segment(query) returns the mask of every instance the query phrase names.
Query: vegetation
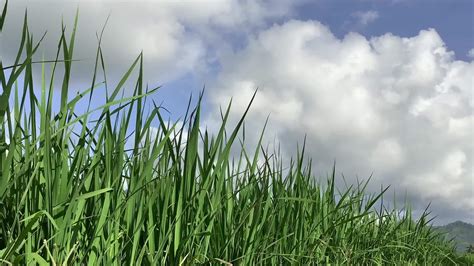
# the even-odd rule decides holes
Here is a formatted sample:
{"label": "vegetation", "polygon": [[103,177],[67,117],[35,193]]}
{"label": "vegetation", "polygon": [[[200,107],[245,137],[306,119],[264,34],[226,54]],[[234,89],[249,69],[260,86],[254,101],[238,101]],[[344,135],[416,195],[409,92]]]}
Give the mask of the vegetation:
{"label": "vegetation", "polygon": [[[144,85],[142,54],[137,57],[114,89],[109,90],[102,50],[99,44],[90,88],[76,95],[69,96],[77,15],[71,36],[67,39],[65,27],[59,41],[57,57],[50,61],[34,62],[34,55],[40,45],[29,32],[26,17],[14,65],[1,67],[0,78],[2,89],[0,104],[0,261],[7,264],[139,265],[220,263],[249,265],[258,264],[407,264],[446,265],[462,263],[454,251],[454,247],[431,228],[426,213],[417,221],[413,221],[409,207],[403,213],[385,209],[381,201],[383,194],[369,195],[365,193],[366,181],[339,191],[335,186],[334,168],[325,185],[318,184],[311,172],[311,162],[305,159],[304,146],[285,169],[278,155],[262,148],[262,133],[258,144],[253,151],[243,150],[245,138],[243,123],[249,107],[233,130],[226,131],[231,103],[222,114],[222,126],[214,136],[200,129],[200,103],[188,110],[181,126],[166,122],[157,106],[146,99],[157,90]],[[99,107],[91,107],[90,100],[98,89],[106,90],[105,103]],[[133,72],[139,74],[133,89],[125,87]],[[41,66],[41,81],[33,80],[33,69]],[[64,68],[60,88],[55,88],[59,68]],[[230,156],[233,144],[242,147],[239,156]],[[53,98],[60,96],[59,109],[53,113]],[[119,97],[124,90],[134,91],[129,98]],[[78,104],[88,107],[86,111],[77,114]],[[1,29],[6,16],[6,4],[0,22]],[[160,124],[156,129],[151,128],[152,123]],[[47,66],[52,72],[46,75]]]}
{"label": "vegetation", "polygon": [[434,227],[436,231],[440,232],[446,237],[444,238],[450,240],[452,239],[456,245],[456,252],[461,255],[465,265],[474,265],[474,225],[460,221],[457,221],[446,225]]}
{"label": "vegetation", "polygon": [[470,245],[466,250],[465,254],[462,255],[460,259],[460,262],[465,265],[474,265],[474,246]]}
{"label": "vegetation", "polygon": [[[455,239],[456,244],[458,252],[463,252],[469,250],[469,246],[474,246],[474,225],[460,221],[458,221],[442,226],[434,227],[439,231],[445,234],[446,239]],[[474,253],[474,249],[473,248],[471,253]]]}

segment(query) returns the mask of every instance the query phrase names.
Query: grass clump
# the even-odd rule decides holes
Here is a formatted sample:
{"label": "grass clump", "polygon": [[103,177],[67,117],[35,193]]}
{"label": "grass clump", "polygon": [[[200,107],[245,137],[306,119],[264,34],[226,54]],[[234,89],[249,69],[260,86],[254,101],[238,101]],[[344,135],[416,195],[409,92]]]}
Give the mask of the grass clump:
{"label": "grass clump", "polygon": [[[165,122],[156,104],[147,115],[147,97],[157,89],[147,89],[143,82],[142,54],[138,56],[113,90],[107,91],[103,106],[77,114],[77,105],[92,98],[97,88],[108,88],[106,79],[99,81],[98,72],[105,72],[102,51],[99,44],[90,88],[72,97],[68,95],[74,47],[74,36],[77,20],[70,38],[63,32],[58,44],[57,57],[51,62],[34,62],[32,58],[40,45],[29,32],[26,17],[17,56],[13,66],[3,66],[0,75],[2,90],[0,101],[0,261],[9,264],[143,265],[172,264],[266,264],[270,265],[293,264],[455,264],[459,262],[450,243],[446,242],[428,226],[427,212],[415,223],[408,209],[403,215],[383,208],[375,209],[383,194],[366,195],[364,182],[340,192],[335,187],[334,168],[324,187],[316,183],[302,149],[285,170],[278,156],[261,148],[262,136],[254,151],[241,150],[240,156],[231,156],[231,146],[238,142],[247,109],[232,132],[225,132],[231,104],[222,115],[222,125],[216,135],[200,130],[200,104],[188,111],[181,126]],[[138,73],[132,97],[118,98],[133,73]],[[60,67],[64,69],[59,90],[54,89],[55,71]],[[33,81],[33,69],[40,66],[43,70],[40,82]],[[59,96],[60,101],[59,111],[53,112],[53,98]],[[47,66],[51,67],[50,76],[45,75]],[[5,6],[0,25],[5,21]],[[152,129],[151,123],[158,123],[159,127]]]}

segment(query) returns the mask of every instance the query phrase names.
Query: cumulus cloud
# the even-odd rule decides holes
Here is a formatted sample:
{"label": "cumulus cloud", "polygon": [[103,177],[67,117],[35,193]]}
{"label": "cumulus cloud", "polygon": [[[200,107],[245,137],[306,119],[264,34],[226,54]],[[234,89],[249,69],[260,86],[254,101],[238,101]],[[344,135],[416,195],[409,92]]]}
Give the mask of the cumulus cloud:
{"label": "cumulus cloud", "polygon": [[54,58],[61,28],[62,18],[70,34],[76,10],[79,7],[79,21],[75,53],[75,58],[83,60],[75,65],[73,80],[77,81],[90,79],[97,43],[96,33],[100,31],[109,14],[110,18],[106,28],[102,45],[109,74],[118,79],[138,54],[143,50],[147,77],[161,83],[175,80],[187,74],[205,73],[218,51],[226,49],[231,43],[224,40],[221,33],[230,32],[235,35],[250,32],[263,26],[270,19],[289,15],[295,3],[291,1],[250,1],[244,0],[161,1],[155,0],[131,2],[127,1],[94,0],[72,1],[49,1],[47,5],[40,1],[10,1],[6,24],[2,33],[2,59],[5,65],[12,62],[20,36],[24,11],[28,8],[30,30],[38,40],[44,32],[49,31],[38,54],[38,59],[44,54],[47,59]]}
{"label": "cumulus cloud", "polygon": [[469,50],[467,56],[471,58],[474,58],[474,48],[473,48]]}
{"label": "cumulus cloud", "polygon": [[363,26],[367,25],[373,22],[379,18],[379,14],[377,11],[373,10],[370,10],[366,11],[358,11],[353,13],[352,16],[358,21],[356,22]]}
{"label": "cumulus cloud", "polygon": [[[285,140],[280,143],[284,155],[288,157],[292,154],[297,143],[306,135],[309,154],[313,159],[317,174],[324,176],[329,171],[335,158],[340,172],[349,180],[355,181],[356,176],[366,179],[373,171],[372,190],[377,192],[381,184],[390,185],[402,197],[405,193],[417,208],[423,208],[431,201],[433,212],[441,217],[439,221],[449,221],[451,215],[473,222],[474,218],[470,214],[474,213],[473,150],[474,117],[473,86],[474,62],[456,61],[453,53],[447,49],[442,39],[434,29],[423,30],[411,38],[403,38],[389,33],[368,39],[358,33],[350,33],[341,39],[335,37],[327,27],[315,21],[297,21],[293,20],[267,29],[251,39],[245,48],[222,58],[223,69],[214,85],[210,96],[216,107],[233,98],[233,118],[239,117],[255,89],[260,87],[247,121],[247,128],[260,129],[269,113],[270,117],[267,139]],[[212,117],[208,121],[219,120]]]}

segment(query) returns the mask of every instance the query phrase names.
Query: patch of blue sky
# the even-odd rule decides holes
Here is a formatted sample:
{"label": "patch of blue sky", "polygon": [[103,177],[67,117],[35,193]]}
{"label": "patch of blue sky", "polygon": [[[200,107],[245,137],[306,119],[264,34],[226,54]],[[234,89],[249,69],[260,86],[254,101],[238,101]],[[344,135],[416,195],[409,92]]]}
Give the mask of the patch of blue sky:
{"label": "patch of blue sky", "polygon": [[[389,32],[397,36],[410,37],[418,34],[419,30],[434,28],[442,38],[449,50],[454,51],[456,59],[470,62],[469,52],[474,46],[474,1],[468,0],[415,0],[411,1],[405,0],[388,0],[384,1],[368,0],[363,1],[335,0],[322,0],[318,1],[311,1],[297,8],[298,18],[302,20],[317,20],[328,26],[337,37],[341,38],[350,31],[356,31],[367,37],[382,35]],[[378,15],[376,20],[363,26],[359,25],[353,15],[357,12],[365,12],[374,10]]]}

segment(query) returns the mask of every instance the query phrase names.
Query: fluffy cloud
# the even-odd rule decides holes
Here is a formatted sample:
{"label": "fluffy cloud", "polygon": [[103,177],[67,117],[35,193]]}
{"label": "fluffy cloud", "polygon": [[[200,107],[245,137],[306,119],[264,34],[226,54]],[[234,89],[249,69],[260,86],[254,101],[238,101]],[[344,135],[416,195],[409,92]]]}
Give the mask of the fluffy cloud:
{"label": "fluffy cloud", "polygon": [[471,58],[474,58],[474,48],[473,48],[469,50],[467,56]]}
{"label": "fluffy cloud", "polygon": [[211,0],[191,1],[162,1],[154,0],[133,2],[127,1],[94,0],[72,1],[49,1],[46,6],[43,1],[10,1],[6,24],[2,36],[2,57],[5,65],[12,62],[20,36],[24,11],[28,8],[30,30],[37,39],[47,30],[47,36],[38,55],[39,60],[43,53],[47,59],[54,58],[61,28],[62,18],[70,34],[76,10],[79,6],[79,22],[75,52],[75,57],[82,61],[75,64],[74,81],[90,79],[97,43],[96,33],[100,31],[110,13],[110,18],[104,35],[103,46],[108,72],[116,81],[137,55],[143,50],[146,69],[146,77],[161,82],[171,81],[188,74],[206,73],[207,68],[220,50],[225,50],[231,43],[223,40],[222,34],[227,32],[235,35],[250,32],[265,25],[267,20],[289,15],[294,5],[293,1],[267,1],[229,0],[215,1]]}
{"label": "fluffy cloud", "polygon": [[261,32],[242,50],[225,56],[222,60],[223,69],[214,85],[211,97],[215,106],[225,104],[232,96],[234,109],[232,114],[235,120],[242,112],[256,87],[260,87],[247,121],[247,128],[260,129],[269,113],[270,121],[267,137],[285,141],[280,143],[284,154],[291,155],[306,134],[309,153],[315,164],[316,172],[323,176],[329,171],[333,160],[337,160],[338,169],[349,180],[355,181],[356,176],[366,178],[373,172],[373,192],[380,188],[380,184],[392,186],[399,196],[406,194],[417,208],[423,208],[431,201],[433,211],[440,216],[442,221],[452,215],[472,222],[474,210],[473,163],[473,143],[474,121],[473,86],[474,62],[455,61],[453,53],[446,48],[443,41],[434,29],[422,30],[414,37],[404,38],[388,34],[368,39],[356,33],[350,33],[342,39],[335,37],[327,27],[317,22],[290,21]]}
{"label": "fluffy cloud", "polygon": [[357,19],[358,23],[362,25],[363,26],[368,25],[368,24],[373,22],[379,18],[379,14],[377,11],[373,10],[369,10],[367,11],[358,11],[353,13],[352,16]]}

